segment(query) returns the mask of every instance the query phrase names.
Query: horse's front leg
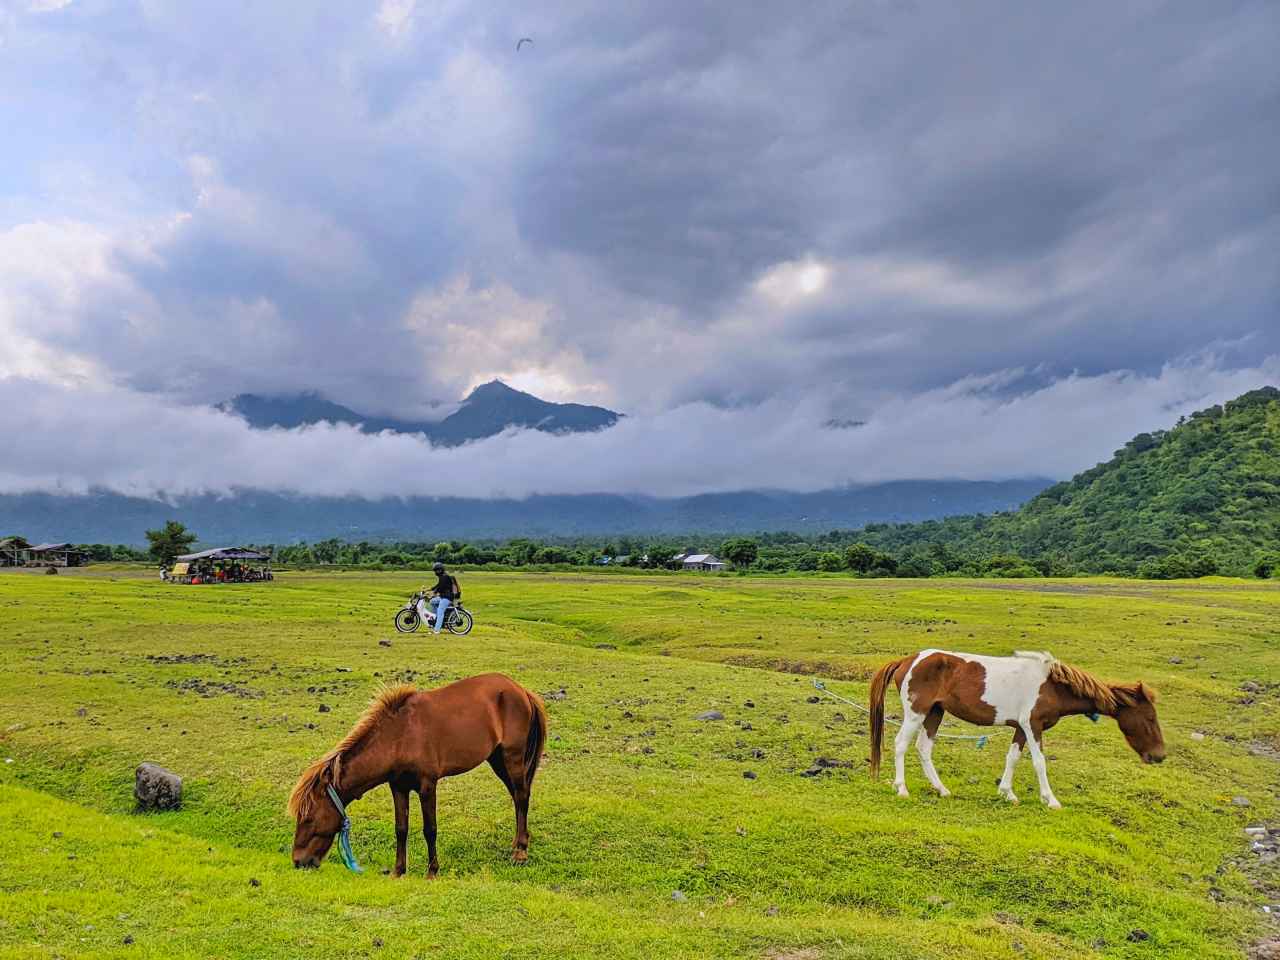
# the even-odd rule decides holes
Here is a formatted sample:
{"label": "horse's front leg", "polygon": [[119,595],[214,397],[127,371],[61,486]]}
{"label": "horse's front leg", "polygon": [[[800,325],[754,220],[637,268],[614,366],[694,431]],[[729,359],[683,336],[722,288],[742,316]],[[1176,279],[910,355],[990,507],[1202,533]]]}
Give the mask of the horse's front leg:
{"label": "horse's front leg", "polygon": [[1022,729],[1018,728],[1014,733],[1011,745],[1007,753],[1004,773],[999,783],[998,790],[1001,795],[1011,803],[1018,803],[1018,799],[1013,789],[1013,779],[1015,767],[1021,755],[1023,745],[1026,739]]}
{"label": "horse's front leg", "polygon": [[409,824],[409,792],[392,785],[395,820],[396,852],[396,858],[393,876],[400,877],[406,872],[407,862],[407,843]]}
{"label": "horse's front leg", "polygon": [[1032,730],[1029,724],[1021,724],[1026,736],[1027,747],[1031,755],[1033,765],[1037,775],[1041,800],[1051,809],[1061,809],[1061,804],[1054,794],[1048,780],[1047,773],[1047,767],[1040,740],[1039,731]]}
{"label": "horse's front leg", "polygon": [[420,790],[420,801],[423,817],[423,831],[429,852],[428,878],[434,878],[438,872],[437,847],[436,794],[436,781],[429,781],[422,784]]}

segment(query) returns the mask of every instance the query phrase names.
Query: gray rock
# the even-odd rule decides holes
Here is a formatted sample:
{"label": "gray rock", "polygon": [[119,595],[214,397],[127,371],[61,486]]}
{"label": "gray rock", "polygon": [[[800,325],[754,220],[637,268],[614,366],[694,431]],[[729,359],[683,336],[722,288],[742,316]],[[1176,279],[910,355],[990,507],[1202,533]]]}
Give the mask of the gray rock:
{"label": "gray rock", "polygon": [[1195,741],[1202,741],[1206,738],[1203,732],[1195,731],[1190,734],[1190,738]]}
{"label": "gray rock", "polygon": [[717,710],[711,710],[697,715],[695,719],[702,721],[717,721],[725,719],[724,714]]}
{"label": "gray rock", "polygon": [[379,640],[379,646],[386,647],[392,647],[392,642],[388,639]]}
{"label": "gray rock", "polygon": [[688,898],[684,893],[678,890],[674,890],[671,895],[671,899],[676,902],[686,902]]}
{"label": "gray rock", "polygon": [[1249,807],[1251,804],[1248,798],[1241,796],[1233,796],[1231,801],[1233,805],[1241,807]]}
{"label": "gray rock", "polygon": [[743,775],[744,779],[751,780],[757,779],[757,775],[754,771],[750,770],[744,770]]}
{"label": "gray rock", "polygon": [[180,776],[154,763],[145,762],[136,767],[134,795],[140,810],[148,811],[176,809],[180,807],[183,781]]}

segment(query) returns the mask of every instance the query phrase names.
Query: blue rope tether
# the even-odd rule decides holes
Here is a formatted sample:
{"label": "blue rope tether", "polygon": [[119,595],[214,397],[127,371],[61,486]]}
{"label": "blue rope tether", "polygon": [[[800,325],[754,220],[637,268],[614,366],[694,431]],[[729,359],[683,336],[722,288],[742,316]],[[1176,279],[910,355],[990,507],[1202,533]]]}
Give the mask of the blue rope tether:
{"label": "blue rope tether", "polygon": [[353,872],[359,873],[363,872],[355,857],[351,846],[350,835],[350,821],[345,808],[336,790],[332,785],[327,785],[327,792],[342,818],[342,825],[339,837],[339,849],[340,855],[346,867]]}

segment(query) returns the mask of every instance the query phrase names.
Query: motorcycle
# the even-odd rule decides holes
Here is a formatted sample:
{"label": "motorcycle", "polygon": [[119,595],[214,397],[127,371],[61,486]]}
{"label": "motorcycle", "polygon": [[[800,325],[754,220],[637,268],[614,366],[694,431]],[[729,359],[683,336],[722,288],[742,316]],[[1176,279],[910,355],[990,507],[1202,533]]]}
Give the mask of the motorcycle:
{"label": "motorcycle", "polygon": [[[423,619],[418,609],[418,602],[429,599],[428,594],[419,590],[413,594],[401,609],[397,611],[394,620],[396,630],[401,633],[413,633],[422,625]],[[443,629],[460,636],[468,634],[473,626],[473,615],[461,605],[460,601],[454,601],[446,611]],[[429,628],[435,628],[435,613],[428,613],[426,623]]]}

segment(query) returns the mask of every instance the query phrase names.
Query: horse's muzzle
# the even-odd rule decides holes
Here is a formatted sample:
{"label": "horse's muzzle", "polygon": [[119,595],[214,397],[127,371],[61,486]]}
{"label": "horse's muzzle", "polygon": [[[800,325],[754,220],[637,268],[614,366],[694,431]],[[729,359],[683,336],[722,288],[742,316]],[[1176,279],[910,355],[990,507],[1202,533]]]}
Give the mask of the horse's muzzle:
{"label": "horse's muzzle", "polygon": [[1165,754],[1153,754],[1149,753],[1143,755],[1142,759],[1144,763],[1153,764],[1158,764],[1163,762],[1165,758]]}
{"label": "horse's muzzle", "polygon": [[311,856],[311,858],[301,859],[294,859],[294,865],[295,869],[317,869],[319,866],[319,860]]}

